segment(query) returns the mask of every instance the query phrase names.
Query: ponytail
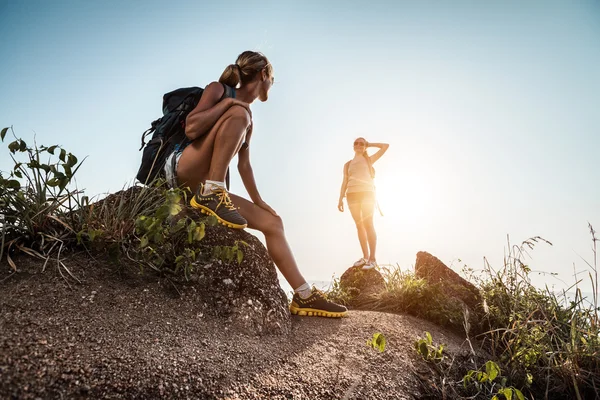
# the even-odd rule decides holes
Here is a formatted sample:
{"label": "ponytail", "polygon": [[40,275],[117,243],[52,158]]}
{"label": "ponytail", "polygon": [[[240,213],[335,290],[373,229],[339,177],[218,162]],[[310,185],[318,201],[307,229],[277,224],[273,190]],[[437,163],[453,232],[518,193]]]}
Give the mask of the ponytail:
{"label": "ponytail", "polygon": [[245,51],[238,56],[235,64],[231,64],[227,66],[218,81],[233,88],[237,88],[237,87],[251,81],[261,70],[266,69],[268,77],[271,77],[273,73],[273,69],[270,63],[263,53],[251,51]]}
{"label": "ponytail", "polygon": [[241,69],[238,64],[229,64],[224,71],[219,79],[219,82],[224,84],[230,87],[235,88],[241,83]]}

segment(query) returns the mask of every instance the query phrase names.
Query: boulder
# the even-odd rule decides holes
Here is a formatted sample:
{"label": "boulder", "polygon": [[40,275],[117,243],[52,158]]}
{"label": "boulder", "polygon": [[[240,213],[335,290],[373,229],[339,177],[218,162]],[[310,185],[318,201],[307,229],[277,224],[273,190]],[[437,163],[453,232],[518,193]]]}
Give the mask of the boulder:
{"label": "boulder", "polygon": [[385,282],[381,274],[376,269],[364,270],[360,267],[351,267],[342,274],[340,281],[340,289],[347,294],[346,302],[348,306],[359,308],[369,302],[373,295],[377,294],[385,289]]}
{"label": "boulder", "polygon": [[[231,229],[212,221],[197,210],[184,203],[180,213],[172,220],[173,225],[180,219],[188,217],[197,222],[202,221],[205,225],[205,237],[192,245],[181,239],[175,244],[181,253],[187,247],[194,247],[200,250],[201,254],[195,262],[189,280],[184,279],[183,274],[171,274],[169,279],[177,281],[193,292],[193,301],[203,313],[224,319],[224,323],[235,325],[237,329],[253,334],[276,333],[288,333],[292,327],[287,297],[279,284],[276,268],[264,245],[254,236],[245,230]],[[115,209],[124,208],[126,204],[139,203],[138,208],[147,207],[149,203],[164,202],[165,197],[162,191],[135,186],[129,189],[112,194],[90,207],[90,212],[95,212],[99,222]],[[240,263],[235,255],[231,261],[214,255],[214,249],[219,246],[223,248],[237,246],[244,253]],[[126,234],[133,238],[134,221],[126,217],[123,221],[131,232]]]}
{"label": "boulder", "polygon": [[[286,295],[279,285],[276,268],[265,247],[256,237],[244,230],[234,230],[220,225],[206,226],[206,235],[202,242],[203,246],[234,246],[237,242],[243,252],[243,260],[239,265],[236,260],[229,262],[216,259],[198,266],[197,275],[195,286],[198,290],[198,295],[207,304],[214,315],[226,318],[238,327],[251,333],[259,334],[270,333],[289,333],[291,326],[291,319]],[[240,245],[240,240],[248,245]]]}
{"label": "boulder", "polygon": [[432,284],[442,283],[441,287],[444,293],[448,296],[459,300],[472,310],[476,310],[481,303],[482,299],[479,290],[472,284],[460,276],[448,267],[436,257],[427,252],[421,251],[417,253],[415,265],[415,276],[426,280]]}

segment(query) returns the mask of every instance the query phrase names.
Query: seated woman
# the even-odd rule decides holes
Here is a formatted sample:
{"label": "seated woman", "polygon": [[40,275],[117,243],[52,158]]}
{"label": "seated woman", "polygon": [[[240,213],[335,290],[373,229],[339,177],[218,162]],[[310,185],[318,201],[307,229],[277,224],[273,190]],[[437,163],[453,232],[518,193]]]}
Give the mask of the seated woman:
{"label": "seated woman", "polygon": [[[254,100],[267,101],[269,92],[274,82],[273,67],[262,53],[246,51],[238,56],[236,63],[228,66],[218,81],[210,83],[205,89],[199,102],[186,119],[185,133],[190,141],[189,145],[169,157],[176,157],[176,163],[167,162],[165,169],[175,165],[175,171],[166,171],[168,176],[175,176],[178,186],[189,187],[195,194],[190,204],[204,213],[215,216],[220,223],[233,228],[242,229],[247,227],[261,231],[265,236],[267,249],[274,262],[295,292],[289,309],[293,314],[313,316],[339,317],[346,316],[347,308],[329,301],[320,290],[310,287],[300,272],[285,236],[282,220],[278,215],[261,197],[257,188],[250,161],[250,144],[253,128],[250,106]],[[228,192],[224,181],[230,162],[238,154],[238,169],[251,201]]]}

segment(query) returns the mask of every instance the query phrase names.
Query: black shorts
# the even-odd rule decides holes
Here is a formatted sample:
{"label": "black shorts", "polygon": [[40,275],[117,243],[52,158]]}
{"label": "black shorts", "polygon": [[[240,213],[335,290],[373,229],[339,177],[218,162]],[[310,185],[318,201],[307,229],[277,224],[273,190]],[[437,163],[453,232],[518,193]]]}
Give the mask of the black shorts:
{"label": "black shorts", "polygon": [[363,192],[358,192],[348,193],[346,194],[348,204],[358,204],[356,203],[365,204],[375,204],[375,193],[372,191],[365,191]]}

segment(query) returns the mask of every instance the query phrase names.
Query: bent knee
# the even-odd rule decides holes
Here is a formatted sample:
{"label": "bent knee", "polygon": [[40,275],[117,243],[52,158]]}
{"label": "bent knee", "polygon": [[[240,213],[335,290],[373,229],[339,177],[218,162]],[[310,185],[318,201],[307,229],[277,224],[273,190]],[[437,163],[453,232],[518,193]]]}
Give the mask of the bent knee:
{"label": "bent knee", "polygon": [[283,221],[281,217],[272,215],[265,222],[265,227],[264,225],[263,233],[268,234],[279,233],[283,233],[284,231]]}

